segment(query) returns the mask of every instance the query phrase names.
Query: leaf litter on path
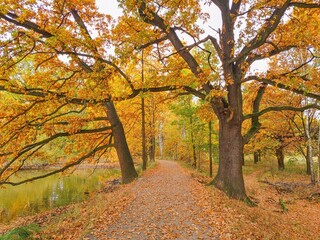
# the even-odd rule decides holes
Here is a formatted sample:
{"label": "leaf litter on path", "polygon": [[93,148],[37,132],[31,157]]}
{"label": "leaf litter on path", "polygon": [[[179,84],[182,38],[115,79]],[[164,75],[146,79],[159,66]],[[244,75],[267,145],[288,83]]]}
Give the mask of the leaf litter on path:
{"label": "leaf litter on path", "polygon": [[114,223],[105,228],[100,228],[95,232],[91,232],[98,239],[181,239],[219,239],[219,232],[209,223],[214,221],[214,215],[210,208],[210,202],[207,202],[207,209],[194,194],[194,189],[198,186],[196,181],[186,174],[176,162],[166,161],[159,161],[158,166],[153,170],[146,173],[132,185],[131,191],[135,194],[135,198]]}

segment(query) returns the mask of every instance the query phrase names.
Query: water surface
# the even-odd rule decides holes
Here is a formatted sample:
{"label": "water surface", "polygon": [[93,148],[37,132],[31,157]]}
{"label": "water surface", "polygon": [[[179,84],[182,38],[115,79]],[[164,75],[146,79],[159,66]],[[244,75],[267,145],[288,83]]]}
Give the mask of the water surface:
{"label": "water surface", "polygon": [[[17,186],[8,186],[4,189],[0,189],[0,223],[3,223],[20,216],[24,216],[33,214],[60,206],[82,201],[88,198],[91,192],[100,189],[106,181],[108,179],[113,176],[118,176],[119,171],[115,169],[96,169],[95,171],[88,169],[81,169],[72,174],[67,176],[59,175],[55,175],[29,183],[24,184]],[[44,171],[34,170],[20,172],[19,179],[28,178],[44,173]]]}

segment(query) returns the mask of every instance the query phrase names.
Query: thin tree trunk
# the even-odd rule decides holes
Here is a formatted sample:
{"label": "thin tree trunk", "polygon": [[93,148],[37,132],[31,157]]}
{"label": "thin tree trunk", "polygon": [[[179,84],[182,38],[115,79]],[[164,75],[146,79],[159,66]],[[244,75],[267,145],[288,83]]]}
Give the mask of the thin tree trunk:
{"label": "thin tree trunk", "polygon": [[146,141],[145,123],[145,102],[144,97],[142,97],[141,102],[141,106],[142,112],[141,117],[142,115],[142,129],[141,127],[142,134],[142,160],[143,164],[142,166],[142,170],[146,170],[147,168],[147,158]]}
{"label": "thin tree trunk", "polygon": [[155,105],[153,96],[152,95],[151,102],[151,119],[150,123],[151,135],[150,139],[149,156],[150,162],[154,162],[155,160],[156,141],[155,138]]}
{"label": "thin tree trunk", "polygon": [[213,163],[212,148],[212,122],[211,120],[208,124],[209,130],[209,176],[212,177]]}
{"label": "thin tree trunk", "polygon": [[150,162],[154,162],[155,160],[155,142],[156,144],[155,140],[155,136],[151,136],[150,139],[149,156]]}
{"label": "thin tree trunk", "polygon": [[193,124],[193,120],[191,115],[190,118],[191,134],[190,132],[191,136],[192,150],[193,157],[193,161],[192,165],[194,169],[195,168],[197,167],[197,163],[196,148],[194,139],[193,128],[192,130]]}
{"label": "thin tree trunk", "polygon": [[124,183],[128,183],[133,181],[134,179],[138,177],[138,175],[134,167],[133,159],[129,150],[125,135],[124,129],[122,123],[119,118],[115,108],[113,102],[106,102],[105,105],[107,112],[108,119],[112,127],[112,131],[114,139],[114,144],[117,154],[118,157],[121,170],[122,178],[122,182]]}
{"label": "thin tree trunk", "polygon": [[317,181],[319,185],[320,181],[320,123],[319,121],[318,132],[318,162],[317,171],[318,169],[317,174]]}
{"label": "thin tree trunk", "polygon": [[198,166],[197,168],[200,172],[201,168],[201,149],[199,149],[198,154],[199,152],[198,157]]}
{"label": "thin tree trunk", "polygon": [[[141,113],[142,122],[141,120],[142,126],[141,130],[142,132],[142,160],[143,164],[142,166],[142,170],[146,170],[147,168],[147,159],[146,140],[146,134],[145,127],[146,123],[145,118],[145,100],[143,94],[141,97],[141,105],[142,115]],[[144,54],[143,56],[144,51],[142,50],[141,69],[141,79],[143,85],[144,83]]]}
{"label": "thin tree trunk", "polygon": [[260,160],[261,156],[260,155],[260,151],[254,151],[254,163],[257,164]]}
{"label": "thin tree trunk", "polygon": [[309,113],[307,110],[306,115],[306,121],[305,128],[307,144],[307,173],[310,174],[311,182],[313,184],[315,184],[315,179],[313,165],[313,161],[312,144],[312,140],[310,134],[310,124]]}
{"label": "thin tree trunk", "polygon": [[283,171],[285,169],[284,158],[283,147],[281,143],[280,144],[276,149],[276,155],[278,163],[278,170]]}
{"label": "thin tree trunk", "polygon": [[158,138],[159,144],[160,158],[163,159],[164,144],[163,140],[164,142],[163,137],[163,124],[161,121],[159,124],[159,129]]}

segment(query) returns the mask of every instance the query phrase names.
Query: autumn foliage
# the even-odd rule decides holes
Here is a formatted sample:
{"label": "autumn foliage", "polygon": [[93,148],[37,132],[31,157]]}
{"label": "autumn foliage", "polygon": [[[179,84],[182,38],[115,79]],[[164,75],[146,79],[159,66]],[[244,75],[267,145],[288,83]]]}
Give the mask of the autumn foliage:
{"label": "autumn foliage", "polygon": [[[118,0],[123,13],[117,20],[100,12],[93,0],[18,1],[2,0],[0,11],[0,97],[1,112],[0,119],[1,128],[0,145],[0,184],[21,184],[10,180],[11,176],[19,171],[33,159],[45,160],[51,163],[59,162],[61,168],[51,171],[48,175],[64,171],[84,162],[95,163],[111,157],[109,150],[115,148],[121,169],[123,182],[131,182],[138,176],[134,166],[134,160],[130,151],[137,152],[136,136],[140,134],[138,126],[131,125],[132,118],[139,118],[138,98],[147,99],[150,111],[147,117],[150,125],[147,129],[150,146],[155,147],[156,125],[162,118],[156,114],[158,108],[160,113],[168,110],[159,103],[183,95],[192,95],[200,99],[209,113],[203,119],[214,114],[218,133],[219,169],[212,183],[233,198],[249,201],[245,188],[242,171],[245,144],[249,143],[257,133],[263,134],[263,126],[270,124],[268,113],[283,111],[302,111],[319,107],[317,102],[320,98],[318,54],[319,48],[319,3],[315,1],[270,0],[200,1],[150,1]],[[195,145],[200,136],[195,134],[194,128],[202,128],[197,115],[192,112],[186,115],[191,121],[189,142],[195,159]],[[211,28],[210,32],[204,30],[202,23],[212,22],[213,9],[220,14],[221,24]],[[294,99],[301,95],[313,100],[304,105],[297,104],[293,101],[276,101],[288,95]],[[269,62],[269,70],[254,72],[254,64],[260,61]],[[128,137],[132,145],[128,146],[125,134],[131,130],[135,133]],[[123,103],[132,104],[127,111]],[[205,115],[200,106],[199,115]],[[47,177],[43,175],[35,178]]]}

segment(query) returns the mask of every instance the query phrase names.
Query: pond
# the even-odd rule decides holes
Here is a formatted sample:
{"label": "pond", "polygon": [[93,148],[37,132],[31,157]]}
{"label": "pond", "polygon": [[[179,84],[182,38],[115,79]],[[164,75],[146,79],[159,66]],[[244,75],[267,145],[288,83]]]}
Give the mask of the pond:
{"label": "pond", "polygon": [[[95,171],[88,169],[80,169],[70,175],[55,175],[29,183],[16,186],[8,186],[4,189],[0,189],[0,223],[7,222],[17,217],[30,215],[54,208],[59,206],[63,206],[72,203],[80,202],[88,198],[91,192],[100,189],[107,180],[113,177],[119,177],[119,170],[115,169],[96,169]],[[24,178],[28,178],[44,173],[44,171],[35,170],[21,171],[19,179]]]}

